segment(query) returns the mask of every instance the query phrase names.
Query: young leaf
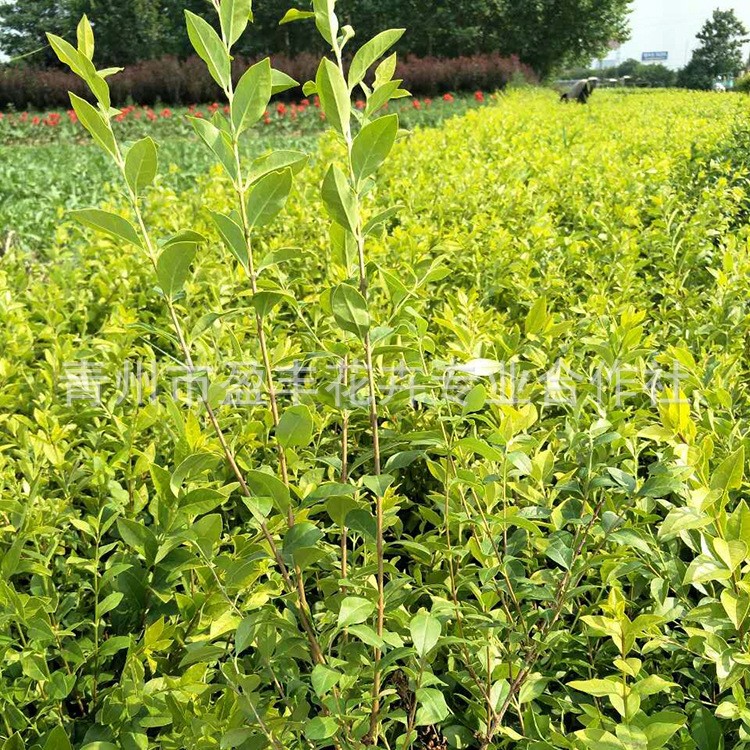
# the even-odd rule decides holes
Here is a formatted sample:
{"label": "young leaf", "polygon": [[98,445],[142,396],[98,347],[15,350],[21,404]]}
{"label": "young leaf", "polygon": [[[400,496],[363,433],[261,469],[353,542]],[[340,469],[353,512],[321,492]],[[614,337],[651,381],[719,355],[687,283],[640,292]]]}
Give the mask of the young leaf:
{"label": "young leaf", "polygon": [[222,0],[220,7],[220,21],[223,34],[230,48],[237,42],[244,32],[252,16],[252,0]]}
{"label": "young leaf", "polygon": [[353,58],[348,75],[348,86],[350,91],[363,81],[370,67],[389,49],[400,40],[406,29],[392,29],[380,33],[361,47]]}
{"label": "young leaf", "polygon": [[205,62],[211,75],[218,84],[225,90],[229,87],[231,75],[231,62],[229,54],[217,32],[209,23],[199,16],[187,10],[185,12],[189,39],[198,56]]}
{"label": "young leaf", "polygon": [[365,622],[374,612],[376,608],[375,604],[369,600],[358,597],[350,596],[343,600],[339,611],[337,624],[339,628],[347,627]]}
{"label": "young leaf", "polygon": [[398,115],[394,114],[378,119],[363,128],[354,140],[352,148],[352,163],[357,184],[361,185],[363,180],[375,173],[389,155],[395,143],[398,131],[399,121]]}
{"label": "young leaf", "polygon": [[217,212],[209,212],[226,247],[231,252],[244,268],[248,268],[248,253],[247,242],[242,228],[233,218]]}
{"label": "young leaf", "polygon": [[351,108],[350,94],[342,74],[338,66],[325,57],[319,66],[316,81],[317,90],[323,110],[333,128],[345,137],[349,136],[350,130]]}
{"label": "young leaf", "polygon": [[79,120],[84,127],[91,135],[94,140],[101,148],[114,157],[118,154],[114,136],[109,124],[98,110],[86,101],[72,93],[69,94],[72,106]]}
{"label": "young leaf", "polygon": [[138,195],[140,191],[151,185],[157,174],[158,163],[156,143],[149,137],[145,137],[134,144],[128,151],[125,162],[125,174],[127,182],[134,194]]}
{"label": "young leaf", "polygon": [[84,209],[70,212],[72,216],[81,223],[97,231],[105,233],[114,238],[142,248],[142,243],[134,226],[126,219],[118,215],[99,209]]}
{"label": "young leaf", "polygon": [[79,23],[77,29],[78,52],[92,62],[95,46],[93,31],[88,18],[84,13]]}
{"label": "young leaf", "polygon": [[335,6],[336,0],[313,0],[313,5],[316,27],[323,38],[333,47],[338,34],[339,24],[335,12]]}
{"label": "young leaf", "polygon": [[272,96],[281,93],[296,87],[300,84],[284,72],[272,68]]}
{"label": "young leaf", "polygon": [[276,436],[279,442],[284,448],[299,447],[305,447],[311,442],[314,424],[310,411],[307,406],[301,404],[287,408],[281,418],[276,432]]}
{"label": "young leaf", "polygon": [[419,657],[423,658],[432,650],[439,640],[441,632],[441,624],[438,619],[426,613],[420,613],[413,618],[410,623],[410,632],[415,649]]}
{"label": "young leaf", "polygon": [[287,24],[295,21],[308,19],[315,17],[315,13],[308,11],[303,11],[293,8],[286,12],[286,13],[279,23],[279,25]]}
{"label": "young leaf", "polygon": [[336,165],[332,165],[325,176],[322,187],[322,197],[330,216],[334,221],[353,234],[356,234],[359,218],[357,204],[357,197],[344,174]]}
{"label": "young leaf", "polygon": [[173,298],[181,291],[189,275],[190,266],[195,256],[197,249],[203,238],[195,233],[189,232],[176,236],[167,242],[157,260],[157,277],[163,293],[169,298]]}
{"label": "young leaf", "polygon": [[370,329],[371,322],[365,299],[357,289],[348,284],[341,284],[333,289],[331,296],[331,305],[334,317],[341,328],[356,335],[362,340]]}
{"label": "young leaf", "polygon": [[237,180],[238,173],[236,160],[229,136],[210,122],[202,118],[189,118],[194,130],[214,154],[224,167],[227,173],[233,181]]}
{"label": "young leaf", "polygon": [[256,228],[265,226],[275,219],[285,206],[292,187],[292,169],[285,169],[279,172],[273,172],[260,179],[249,194],[247,202],[247,214],[250,227]]}
{"label": "young leaf", "polygon": [[272,73],[269,59],[265,59],[251,67],[244,73],[237,86],[231,108],[231,116],[235,130],[240,134],[260,120],[271,98],[272,92]]}

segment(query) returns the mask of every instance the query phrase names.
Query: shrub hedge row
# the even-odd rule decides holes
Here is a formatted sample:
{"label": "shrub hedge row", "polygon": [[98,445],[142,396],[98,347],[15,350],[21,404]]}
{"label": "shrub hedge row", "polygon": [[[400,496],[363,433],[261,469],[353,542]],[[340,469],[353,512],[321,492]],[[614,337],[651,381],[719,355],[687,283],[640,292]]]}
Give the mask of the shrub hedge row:
{"label": "shrub hedge row", "polygon": [[[184,105],[214,101],[220,98],[220,92],[201,61],[196,56],[182,60],[172,56],[166,56],[159,59],[135,64],[111,79],[113,104],[121,105],[132,102],[147,105],[157,104]],[[448,59],[432,57],[407,57],[399,63],[398,77],[403,78],[407,88],[417,95],[434,95],[448,91],[504,89],[515,78],[529,83],[535,80],[533,72],[515,57],[507,58],[494,53]],[[74,75],[56,69],[36,69],[27,67],[7,66],[0,70],[0,108],[31,109],[51,109],[69,106],[68,90],[83,96],[87,93]],[[295,57],[275,56],[273,64],[301,82],[313,79],[320,58],[306,52]],[[237,58],[234,63],[235,75],[239,76],[255,59]]]}

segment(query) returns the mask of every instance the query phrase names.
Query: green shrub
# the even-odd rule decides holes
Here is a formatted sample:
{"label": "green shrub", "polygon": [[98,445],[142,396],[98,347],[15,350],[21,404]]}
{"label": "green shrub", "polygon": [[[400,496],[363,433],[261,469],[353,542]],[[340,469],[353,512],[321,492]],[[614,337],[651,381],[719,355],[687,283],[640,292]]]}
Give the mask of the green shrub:
{"label": "green shrub", "polygon": [[[49,265],[33,268],[13,254],[0,264],[0,399],[2,504],[0,730],[9,748],[362,748],[369,737],[390,748],[644,748],[740,745],[748,732],[744,710],[747,538],[744,466],[748,414],[746,346],[748,284],[747,169],[732,150],[748,118],[745,98],[681,93],[599,95],[590,108],[562,108],[544,91],[520,91],[436,129],[400,134],[393,118],[353,108],[338,53],[343,43],[323,0],[316,19],[333,52],[307,90],[319,92],[332,131],[311,160],[286,150],[237,159],[239,132],[270,97],[274,78],[267,64],[250,71],[251,85],[231,93],[233,115],[194,124],[221,163],[181,194],[153,182],[158,152],[147,138],[123,148],[111,135],[108,107],[85,111],[96,140],[123,170],[122,195],[78,218],[105,231],[98,236],[63,223]],[[156,390],[147,370],[123,393],[125,365],[157,360],[164,369]],[[223,80],[228,49],[209,33],[202,43],[216,76]],[[104,97],[105,90],[84,60],[63,48]],[[238,382],[225,374],[243,362],[254,366]],[[395,94],[386,57],[378,81]]]}

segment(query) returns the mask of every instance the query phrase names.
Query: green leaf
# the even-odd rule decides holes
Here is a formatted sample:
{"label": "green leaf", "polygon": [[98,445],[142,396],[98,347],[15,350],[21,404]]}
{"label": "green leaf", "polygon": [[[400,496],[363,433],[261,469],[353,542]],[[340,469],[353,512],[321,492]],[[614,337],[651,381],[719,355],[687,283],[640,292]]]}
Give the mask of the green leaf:
{"label": "green leaf", "polygon": [[311,674],[311,680],[313,688],[317,696],[321,698],[331,691],[331,689],[337,685],[342,676],[341,673],[326,666],[318,663],[314,668]]}
{"label": "green leaf", "polygon": [[290,506],[291,500],[289,489],[276,477],[268,473],[257,471],[249,471],[246,475],[246,481],[250,490],[255,496],[269,498],[273,501],[276,508],[285,514]]}
{"label": "green leaf", "polygon": [[305,447],[311,443],[314,424],[309,408],[304,405],[298,405],[287,408],[281,417],[276,433],[279,443],[285,448],[298,447]]}
{"label": "green leaf", "polygon": [[270,60],[266,58],[251,67],[244,73],[237,86],[231,108],[232,122],[237,133],[240,134],[260,120],[264,113],[272,96],[272,76]]}
{"label": "green leaf", "polygon": [[158,548],[158,543],[156,538],[152,531],[145,525],[136,521],[120,518],[117,521],[117,528],[120,535],[124,542],[142,555],[148,561],[154,559]]}
{"label": "green leaf", "polygon": [[413,618],[410,623],[410,632],[413,643],[419,657],[423,658],[433,649],[438,642],[441,634],[441,624],[439,620],[431,615],[426,613],[420,613]]}
{"label": "green leaf", "polygon": [[249,184],[254,184],[263,177],[273,172],[281,171],[290,168],[295,176],[302,170],[307,163],[308,159],[307,155],[298,151],[282,151],[274,151],[253,161],[247,180]]}
{"label": "green leaf", "polygon": [[363,81],[370,67],[389,49],[400,40],[406,29],[392,29],[380,33],[361,47],[354,56],[348,74],[348,84],[349,90],[353,90],[357,85]]}
{"label": "green leaf", "polygon": [[376,605],[369,600],[358,597],[348,596],[341,603],[337,623],[339,628],[342,628],[363,623],[376,611]]}
{"label": "green leaf", "polygon": [[79,23],[77,29],[77,34],[78,52],[90,61],[94,59],[95,42],[92,28],[88,18],[84,13]]}
{"label": "green leaf", "polygon": [[296,301],[292,294],[283,290],[264,290],[253,295],[252,302],[254,308],[260,317],[266,317],[279,305],[285,301],[295,305]]}
{"label": "green leaf", "polygon": [[659,750],[659,748],[665,747],[669,741],[686,723],[686,719],[683,714],[673,711],[660,711],[650,716],[643,722],[642,729],[646,737],[648,744],[648,750]]}
{"label": "green leaf", "polygon": [[331,305],[334,317],[339,326],[344,330],[355,334],[363,340],[370,329],[371,322],[366,300],[358,290],[349,284],[341,284],[333,289],[331,296]]}
{"label": "green leaf", "polygon": [[170,239],[164,246],[157,260],[156,271],[158,280],[164,295],[172,299],[182,290],[190,272],[190,267],[196,254],[198,246],[203,240],[202,236],[192,232],[185,232]]}
{"label": "green leaf", "polygon": [[157,144],[149,137],[145,137],[134,144],[128,151],[125,162],[125,174],[127,182],[134,194],[138,195],[140,191],[152,184],[156,176],[158,167]]}
{"label": "green leaf", "polygon": [[583,693],[597,697],[603,697],[611,695],[622,695],[622,684],[612,679],[590,679],[592,680],[574,681],[567,683],[568,687]]}
{"label": "green leaf", "polygon": [[300,552],[315,548],[317,544],[324,536],[323,532],[311,522],[298,522],[287,531],[284,537],[282,550],[285,556],[298,562]]}
{"label": "green leaf", "polygon": [[227,501],[227,497],[219,491],[208,488],[198,488],[187,493],[180,499],[179,508],[180,512],[191,519],[210,512],[223,504]]}
{"label": "green leaf", "polygon": [[84,209],[71,212],[72,217],[86,226],[137,247],[143,247],[135,227],[126,219],[113,213],[98,209]]}
{"label": "green leaf", "polygon": [[248,267],[248,253],[247,242],[242,228],[233,218],[217,212],[209,211],[212,219],[216,226],[222,240],[227,248],[246,270]]}
{"label": "green leaf", "polygon": [[526,317],[525,324],[525,330],[527,334],[536,335],[543,332],[547,324],[548,319],[546,298],[540,296],[532,306]]}
{"label": "green leaf", "polygon": [[247,215],[250,228],[257,228],[265,226],[270,223],[279,215],[286,205],[292,186],[293,177],[292,170],[288,168],[278,172],[273,172],[260,179],[252,189],[247,200]]}
{"label": "green leaf", "polygon": [[231,77],[231,62],[229,54],[217,32],[210,24],[198,15],[186,10],[185,13],[189,38],[193,47],[198,55],[206,64],[211,75],[218,84],[225,90],[229,88]]}
{"label": "green leaf", "polygon": [[2,750],[25,750],[25,744],[20,734],[19,733],[15,733],[4,742],[2,746]]}
{"label": "green leaf", "polygon": [[722,539],[718,538],[713,540],[713,544],[715,552],[728,568],[733,572],[745,561],[748,555],[748,546],[742,541],[737,540],[728,542]]}
{"label": "green leaf", "polygon": [[48,736],[44,746],[44,750],[72,750],[72,746],[65,731],[61,726],[57,726],[52,730]]}
{"label": "green leaf", "polygon": [[485,386],[480,383],[473,388],[466,396],[462,409],[462,415],[464,416],[481,411],[485,406],[487,395]]}
{"label": "green leaf", "polygon": [[215,126],[214,124],[202,118],[194,117],[189,118],[189,120],[194,129],[197,134],[214,154],[222,165],[232,180],[236,182],[238,177],[238,168],[234,152],[229,135]]}
{"label": "green leaf", "polygon": [[334,736],[338,729],[338,724],[331,716],[325,717],[318,717],[311,719],[306,722],[304,732],[306,739],[313,741],[320,741],[328,739]]}
{"label": "green leaf", "polygon": [[723,750],[724,745],[723,738],[723,732],[720,724],[709,710],[701,706],[696,712],[690,725],[690,736],[697,746],[699,750]]}
{"label": "green leaf", "polygon": [[357,197],[343,172],[337,166],[332,165],[325,176],[322,187],[322,197],[329,214],[334,221],[351,233],[356,235],[359,219]]}
{"label": "green leaf", "polygon": [[237,42],[244,32],[252,16],[252,0],[222,0],[220,7],[220,22],[223,34],[230,48]]}
{"label": "green leaf", "polygon": [[389,155],[395,143],[398,131],[399,123],[398,115],[393,114],[378,119],[363,128],[354,140],[352,148],[352,163],[356,181],[360,185],[368,177],[376,172]]}
{"label": "green leaf", "polygon": [[343,76],[338,66],[325,57],[321,62],[316,78],[317,91],[323,111],[331,125],[338,132],[348,138],[350,131],[351,105],[350,94]]}
{"label": "green leaf", "polygon": [[101,113],[94,107],[86,101],[70,92],[70,98],[72,106],[79,120],[83,126],[90,134],[96,143],[106,152],[115,158],[117,154],[117,149],[115,139],[110,126]]}
{"label": "green leaf", "polygon": [[369,489],[377,497],[384,497],[387,490],[393,483],[396,480],[394,476],[387,474],[381,474],[377,475],[369,475],[362,478],[363,485]]}
{"label": "green leaf", "polygon": [[285,73],[276,69],[272,69],[272,95],[276,95],[282,93],[299,86],[298,82]]}
{"label": "green leaf", "polygon": [[416,726],[425,726],[438,724],[450,716],[450,712],[442,692],[433,688],[421,688],[416,691],[416,696],[418,707],[416,715]]}
{"label": "green leaf", "polygon": [[333,46],[337,37],[339,28],[339,24],[335,14],[335,4],[336,0],[313,0],[313,7],[316,26],[322,37],[327,41],[329,45]]}
{"label": "green leaf", "polygon": [[744,472],[745,452],[744,445],[723,461],[711,477],[710,486],[711,490],[729,491],[741,488]]}
{"label": "green leaf", "polygon": [[300,20],[303,20],[315,17],[315,13],[308,11],[302,11],[295,8],[288,10],[278,25],[282,25]]}

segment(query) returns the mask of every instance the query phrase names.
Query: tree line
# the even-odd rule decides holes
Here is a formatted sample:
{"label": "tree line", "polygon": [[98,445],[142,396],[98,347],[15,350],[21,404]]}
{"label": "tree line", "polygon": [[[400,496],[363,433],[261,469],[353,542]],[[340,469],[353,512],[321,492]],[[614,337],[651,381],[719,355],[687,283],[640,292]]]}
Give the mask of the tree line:
{"label": "tree line", "polygon": [[[386,25],[407,28],[399,53],[421,56],[452,57],[492,52],[517,57],[543,79],[563,65],[572,65],[602,54],[611,41],[624,42],[628,36],[627,18],[633,0],[499,0],[340,0],[337,8],[344,22],[356,22],[359,36],[365,41]],[[0,0],[0,49],[11,58],[23,56],[25,63],[37,66],[56,65],[56,59],[46,43],[45,32],[50,31],[74,40],[76,23],[84,13],[89,16],[96,32],[98,63],[105,65],[125,65],[166,55],[189,56],[191,50],[184,23],[184,8],[212,20],[210,3],[205,0],[4,0]],[[279,25],[279,21],[291,7],[305,5],[299,0],[257,0],[254,10],[255,31],[236,49],[239,54],[250,56],[307,51],[318,53],[320,43],[311,24]]]}

